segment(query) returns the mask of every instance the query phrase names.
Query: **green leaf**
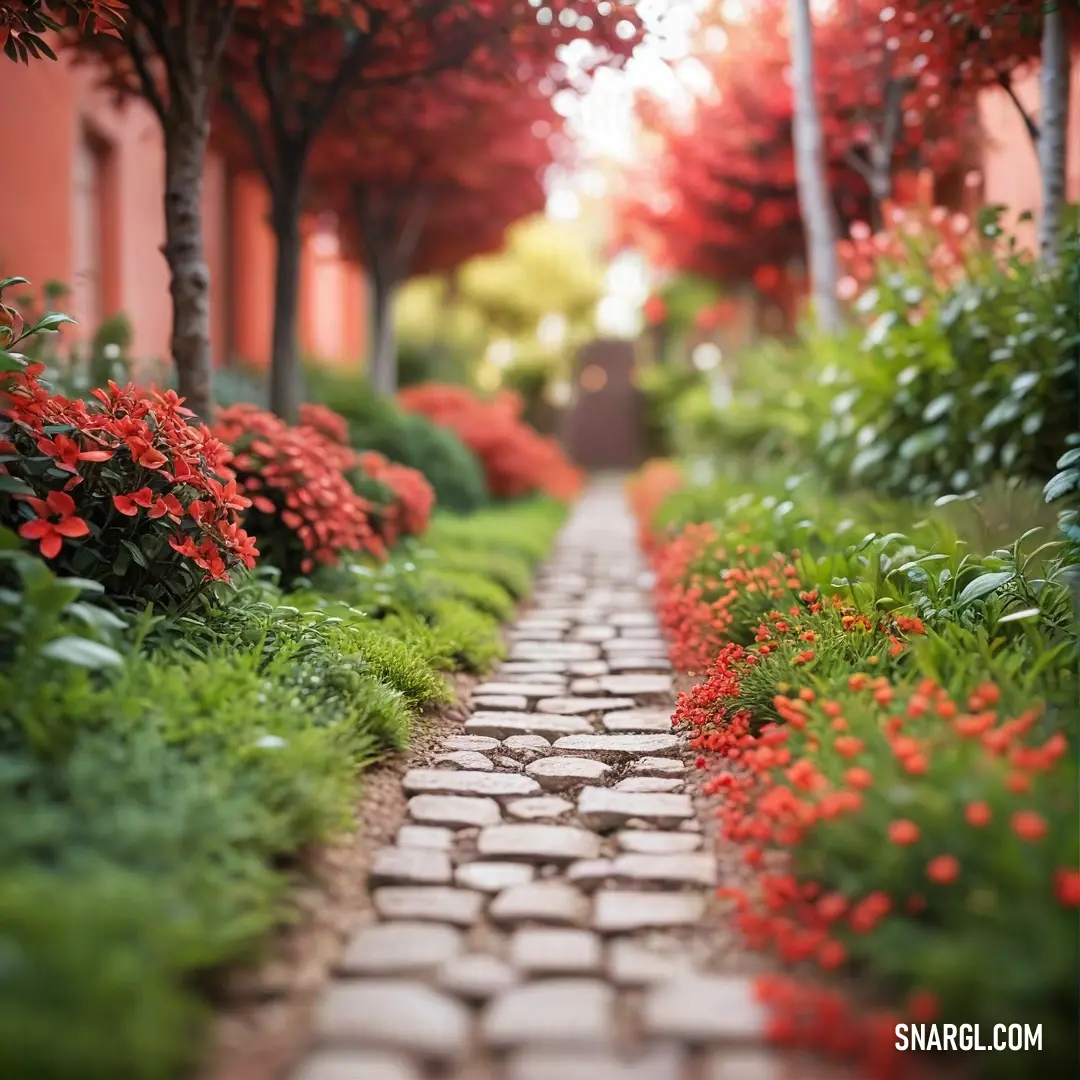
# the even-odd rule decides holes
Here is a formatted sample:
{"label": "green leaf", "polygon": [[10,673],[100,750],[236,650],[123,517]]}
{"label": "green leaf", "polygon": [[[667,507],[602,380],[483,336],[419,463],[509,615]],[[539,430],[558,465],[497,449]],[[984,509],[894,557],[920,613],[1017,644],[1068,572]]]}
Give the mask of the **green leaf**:
{"label": "green leaf", "polygon": [[957,599],[957,607],[963,607],[993,592],[1007,584],[1015,578],[1015,571],[1003,571],[981,575],[970,582],[960,593]]}
{"label": "green leaf", "polygon": [[1046,484],[1043,490],[1044,498],[1047,503],[1052,502],[1076,489],[1080,484],[1080,470],[1071,469],[1057,474]]}
{"label": "green leaf", "polygon": [[120,540],[121,544],[128,552],[135,563],[142,568],[146,569],[148,566],[146,559],[142,551],[134,544],[127,540]]}
{"label": "green leaf", "polygon": [[1060,457],[1057,463],[1057,468],[1064,469],[1074,465],[1080,465],[1080,446],[1067,451]]}
{"label": "green leaf", "polygon": [[64,324],[76,324],[76,320],[69,316],[61,313],[54,312],[44,316],[30,329],[29,333],[48,332],[55,332],[57,327]]}
{"label": "green leaf", "polygon": [[5,289],[15,285],[29,285],[30,281],[24,277],[13,276],[0,280],[0,293]]}
{"label": "green leaf", "polygon": [[1039,616],[1041,612],[1039,608],[1028,608],[1020,611],[1010,613],[1002,617],[997,621],[1000,623],[1009,623]]}
{"label": "green leaf", "polygon": [[123,665],[123,658],[120,653],[110,647],[83,637],[70,635],[61,637],[47,643],[40,651],[43,656],[63,662],[69,663],[92,670],[98,670],[106,667]]}
{"label": "green leaf", "polygon": [[34,489],[26,482],[16,477],[6,474],[0,474],[0,492],[15,495],[34,495]]}

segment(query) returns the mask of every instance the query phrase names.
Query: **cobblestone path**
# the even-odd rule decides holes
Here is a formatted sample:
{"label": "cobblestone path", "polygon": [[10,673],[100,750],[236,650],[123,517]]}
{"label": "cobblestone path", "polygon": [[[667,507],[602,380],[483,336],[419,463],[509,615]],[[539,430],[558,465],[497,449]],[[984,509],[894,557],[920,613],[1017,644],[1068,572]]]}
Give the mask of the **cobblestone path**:
{"label": "cobblestone path", "polygon": [[633,524],[616,481],[597,481],[578,505],[537,585],[534,605],[511,630],[512,652],[497,673],[474,689],[469,720],[423,765],[405,774],[409,821],[374,861],[370,887],[379,921],[356,932],[318,1009],[313,1045],[294,1080],[776,1080],[794,1075],[760,1049],[763,1021],[746,976],[717,973],[708,916],[718,868],[686,784],[692,760],[671,730],[672,676],[649,598],[646,568],[636,548]]}

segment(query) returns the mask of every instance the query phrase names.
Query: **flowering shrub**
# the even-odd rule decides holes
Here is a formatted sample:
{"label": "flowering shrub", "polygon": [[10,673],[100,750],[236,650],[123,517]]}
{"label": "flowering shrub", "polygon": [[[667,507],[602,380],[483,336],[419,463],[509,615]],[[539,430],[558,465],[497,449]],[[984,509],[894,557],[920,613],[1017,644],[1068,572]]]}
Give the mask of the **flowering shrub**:
{"label": "flowering shrub", "polygon": [[52,393],[40,379],[41,365],[32,364],[7,373],[0,387],[0,524],[13,528],[62,574],[96,580],[115,598],[159,605],[188,600],[210,581],[227,581],[238,568],[254,566],[256,542],[240,525],[240,514],[249,506],[229,467],[231,452],[203,425],[190,423],[191,414],[173,392],[143,392],[130,385],[95,389],[87,402]]}
{"label": "flowering shrub", "polygon": [[482,399],[466,388],[434,384],[423,384],[400,391],[398,402],[405,411],[421,414],[456,433],[481,461],[489,492],[494,498],[509,499],[540,493],[564,500],[572,499],[581,488],[581,474],[567,459],[555,441],[541,436],[521,419],[523,405],[519,396],[504,392],[491,399]]}
{"label": "flowering shrub", "polygon": [[665,459],[654,459],[647,462],[626,482],[626,493],[631,509],[639,523],[639,541],[644,550],[652,551],[658,539],[653,534],[652,525],[660,508],[671,494],[681,490],[686,483],[681,469],[672,461]]}
{"label": "flowering shrub", "polygon": [[286,582],[312,571],[317,564],[334,566],[343,551],[366,551],[382,556],[385,548],[371,526],[368,503],[354,491],[345,474],[357,465],[357,455],[347,446],[326,434],[327,418],[322,412],[306,414],[321,425],[291,427],[275,416],[250,405],[235,405],[219,411],[213,433],[232,448],[235,473],[252,502],[244,523],[259,535],[264,557],[281,571]]}
{"label": "flowering shrub", "polygon": [[[387,547],[393,547],[403,536],[420,536],[427,530],[436,501],[434,489],[421,472],[408,466],[394,463],[375,451],[365,451],[358,456],[358,471],[362,481],[353,485],[376,506],[375,522],[379,533]],[[374,494],[374,490],[380,491],[382,496]]]}

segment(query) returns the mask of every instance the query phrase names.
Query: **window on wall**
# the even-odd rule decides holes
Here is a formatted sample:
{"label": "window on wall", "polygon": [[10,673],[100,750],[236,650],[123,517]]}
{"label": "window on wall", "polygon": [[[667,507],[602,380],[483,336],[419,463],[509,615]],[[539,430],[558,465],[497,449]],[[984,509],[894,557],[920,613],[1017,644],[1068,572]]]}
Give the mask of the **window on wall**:
{"label": "window on wall", "polygon": [[89,338],[102,322],[106,314],[105,287],[106,178],[109,152],[108,143],[83,126],[76,146],[73,175],[72,254],[70,286],[72,290],[69,305],[82,330],[82,337]]}

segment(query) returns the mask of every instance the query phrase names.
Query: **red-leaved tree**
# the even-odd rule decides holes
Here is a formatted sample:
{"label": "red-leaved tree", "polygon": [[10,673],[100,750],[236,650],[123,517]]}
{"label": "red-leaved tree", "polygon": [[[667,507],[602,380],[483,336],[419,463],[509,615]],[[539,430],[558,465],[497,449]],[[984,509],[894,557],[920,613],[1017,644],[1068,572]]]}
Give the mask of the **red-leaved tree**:
{"label": "red-leaved tree", "polygon": [[56,55],[42,35],[59,32],[74,25],[81,34],[116,33],[122,23],[125,0],[6,0],[0,4],[0,45],[9,60],[27,63],[31,57],[37,59],[44,56],[55,61]]}

